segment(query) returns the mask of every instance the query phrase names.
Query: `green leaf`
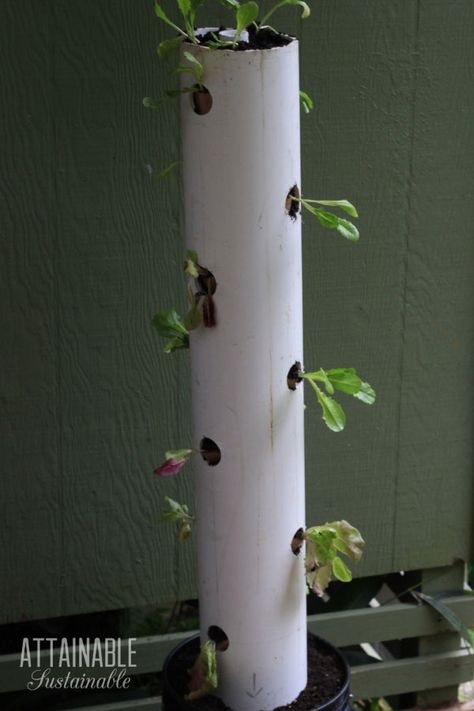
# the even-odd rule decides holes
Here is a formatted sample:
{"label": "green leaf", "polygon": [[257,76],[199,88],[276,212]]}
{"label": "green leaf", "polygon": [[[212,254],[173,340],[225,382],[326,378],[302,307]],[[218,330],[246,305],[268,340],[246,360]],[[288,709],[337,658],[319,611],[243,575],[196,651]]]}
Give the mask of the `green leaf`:
{"label": "green leaf", "polygon": [[305,537],[307,542],[307,558],[310,562],[311,566],[316,565],[323,565],[331,561],[335,557],[334,542],[337,536],[337,531],[327,524],[313,527],[308,528],[305,533]]}
{"label": "green leaf", "polygon": [[164,11],[158,3],[155,3],[154,10],[157,17],[166,23],[171,25],[173,24],[169,19]]}
{"label": "green leaf", "polygon": [[351,241],[358,241],[360,236],[358,230],[353,223],[349,221],[344,219],[338,218],[338,224],[336,228],[337,230],[342,236]]}
{"label": "green leaf", "polygon": [[182,542],[188,539],[191,534],[191,525],[194,520],[194,517],[190,515],[188,507],[184,504],[180,504],[171,498],[166,496],[165,499],[169,506],[169,510],[163,513],[163,519],[166,521],[170,521],[177,524],[178,532],[178,540]]}
{"label": "green leaf", "polygon": [[320,204],[327,206],[339,207],[340,208],[353,217],[358,217],[357,211],[354,205],[345,199],[341,200],[307,200],[307,202]]}
{"label": "green leaf", "polygon": [[188,331],[182,322],[179,316],[174,309],[166,312],[160,312],[155,315],[152,320],[152,324],[158,331],[160,336],[171,339],[164,345],[164,352],[169,353],[178,349],[184,349],[189,348],[189,335]]}
{"label": "green leaf", "polygon": [[158,312],[153,318],[152,322],[154,326],[162,336],[173,336],[177,333],[183,335],[187,335],[188,331],[184,326],[179,316],[175,310],[173,309],[168,311]]}
{"label": "green leaf", "polygon": [[331,580],[332,567],[330,563],[317,568],[316,569],[307,571],[306,576],[307,583],[309,587],[314,593],[320,597],[322,597]]}
{"label": "green leaf", "polygon": [[169,450],[165,454],[165,458],[166,460],[171,459],[181,459],[186,458],[190,456],[193,450],[188,448],[188,449]]}
{"label": "green leaf", "polygon": [[337,401],[325,394],[318,388],[317,393],[318,400],[322,409],[322,417],[328,428],[335,432],[339,432],[344,429],[346,422],[346,417],[343,409]]}
{"label": "green leaf", "polygon": [[303,9],[301,16],[302,18],[306,18],[310,16],[310,8],[307,3],[302,0],[281,0],[275,4],[262,19],[260,24],[264,25],[269,18],[276,10],[288,5],[293,6],[300,5]]}
{"label": "green leaf", "polygon": [[361,379],[358,376],[354,368],[340,368],[327,371],[327,376],[334,387],[338,390],[345,393],[354,395],[356,393],[360,390],[362,383]]}
{"label": "green leaf", "polygon": [[187,36],[185,32],[169,19],[165,12],[159,4],[155,2],[154,11],[156,16],[174,29],[178,31],[182,35]]}
{"label": "green leaf", "polygon": [[164,347],[164,352],[169,353],[179,349],[189,349],[189,336],[187,335],[185,336],[177,336],[173,338],[166,343]]}
{"label": "green leaf", "polygon": [[435,597],[419,592],[413,592],[414,596],[420,600],[428,604],[432,607],[447,620],[447,621],[460,635],[469,645],[473,649],[472,637],[470,631],[463,622],[439,597]]}
{"label": "green leaf", "polygon": [[166,59],[180,47],[184,39],[183,35],[173,38],[164,40],[158,45],[157,50],[158,54],[161,59]]}
{"label": "green leaf", "polygon": [[190,331],[194,330],[200,326],[202,322],[203,318],[201,310],[199,308],[199,304],[195,303],[188,312],[185,318],[185,324],[186,328]]}
{"label": "green leaf", "polygon": [[196,78],[197,82],[200,82],[203,76],[204,72],[204,68],[200,61],[189,51],[184,51],[184,55],[187,60],[191,63],[192,67],[192,72]]}
{"label": "green leaf", "polygon": [[376,399],[376,394],[372,387],[367,382],[361,382],[361,386],[359,391],[353,394],[354,396],[363,402],[370,405],[374,403]]}
{"label": "green leaf", "polygon": [[257,19],[259,12],[258,4],[252,0],[252,1],[239,5],[236,11],[236,40],[237,42],[242,31]]}
{"label": "green leaf", "polygon": [[190,0],[177,0],[177,3],[181,13],[183,16],[183,18],[187,19],[191,11],[191,5]]}
{"label": "green leaf", "polygon": [[314,103],[311,97],[305,92],[301,90],[299,92],[300,102],[305,113],[309,113],[314,107]]}
{"label": "green leaf", "polygon": [[326,372],[322,369],[320,369],[319,372],[321,379],[325,386],[326,390],[329,395],[333,395],[334,393],[334,388]]}
{"label": "green leaf", "polygon": [[171,173],[176,167],[180,165],[180,161],[174,161],[160,171],[156,176],[157,180],[165,177]]}
{"label": "green leaf", "polygon": [[163,103],[164,99],[165,98],[159,99],[155,99],[151,97],[144,97],[142,101],[143,105],[147,108],[157,109]]}
{"label": "green leaf", "polygon": [[327,525],[334,529],[337,534],[334,544],[335,548],[357,562],[361,559],[365,543],[358,529],[353,526],[345,520],[331,522]]}
{"label": "green leaf", "polygon": [[305,19],[310,16],[311,12],[310,8],[307,3],[303,0],[299,0],[296,4],[300,5],[303,9],[301,16],[301,18]]}
{"label": "green leaf", "polygon": [[342,559],[337,556],[332,560],[332,571],[335,577],[339,580],[343,582],[350,582],[352,579],[352,574],[350,570],[346,565]]}
{"label": "green leaf", "polygon": [[193,701],[213,692],[217,687],[218,683],[217,668],[216,645],[211,641],[207,641],[201,648],[199,655],[192,667],[188,684],[191,691],[184,699]]}
{"label": "green leaf", "polygon": [[301,199],[301,204],[310,212],[317,217],[320,223],[325,227],[332,229],[336,229],[342,236],[351,241],[357,241],[359,238],[359,233],[356,227],[351,222],[320,208],[315,207],[310,203],[315,201],[310,201],[305,199]]}

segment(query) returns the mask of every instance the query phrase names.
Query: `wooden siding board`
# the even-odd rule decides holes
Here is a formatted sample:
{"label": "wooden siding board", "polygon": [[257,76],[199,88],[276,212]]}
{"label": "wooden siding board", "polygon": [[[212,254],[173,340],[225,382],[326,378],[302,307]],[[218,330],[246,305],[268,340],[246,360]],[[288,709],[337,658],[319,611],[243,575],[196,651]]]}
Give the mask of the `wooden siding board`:
{"label": "wooden siding board", "polygon": [[405,244],[406,167],[409,157],[411,78],[411,58],[415,18],[413,2],[358,4],[356,13],[350,2],[322,2],[316,7],[314,24],[303,26],[302,83],[317,100],[315,112],[302,120],[304,144],[310,146],[303,154],[303,194],[325,197],[346,196],[355,202],[360,212],[361,241],[350,245],[306,217],[304,221],[305,365],[311,368],[353,365],[376,389],[379,401],[371,408],[344,399],[348,420],[345,433],[335,435],[325,430],[319,419],[318,409],[307,392],[307,482],[308,524],[343,517],[360,527],[367,542],[366,553],[356,572],[359,576],[392,571],[392,551],[395,514],[400,386],[400,339],[404,304],[402,291]]}
{"label": "wooden siding board", "polygon": [[397,488],[397,513],[393,547],[393,567],[405,569],[422,568],[451,564],[456,558],[469,559],[472,515],[472,396],[463,399],[461,392],[472,393],[472,352],[474,341],[472,266],[474,262],[473,209],[474,127],[465,120],[466,110],[474,111],[472,84],[473,55],[468,30],[474,22],[473,3],[455,3],[447,13],[444,3],[419,1],[415,65],[410,171],[411,187],[406,213],[407,235],[405,313],[403,340],[403,377],[400,421],[399,466]]}
{"label": "wooden siding board", "polygon": [[[144,0],[107,2],[88,0],[74,7],[67,3],[6,0],[2,5],[0,58],[7,80],[2,86],[4,105],[10,107],[3,126],[2,219],[8,239],[2,245],[4,323],[2,419],[6,424],[2,461],[9,476],[4,478],[1,583],[1,622],[165,602],[196,595],[193,542],[179,548],[169,527],[158,525],[165,494],[193,505],[192,465],[177,480],[157,482],[150,473],[168,447],[185,446],[190,440],[188,354],[165,355],[148,322],[158,308],[185,308],[178,173],[155,181],[156,172],[179,156],[178,107],[172,101],[160,111],[144,111],[142,96],[159,96],[177,80],[156,59],[155,46],[168,33]],[[468,558],[472,518],[471,439],[472,278],[473,65],[468,32],[474,10],[469,0],[457,0],[448,11],[441,1],[360,2],[321,0],[304,23],[293,10],[280,14],[278,24],[301,36],[301,86],[316,99],[316,110],[303,118],[303,191],[310,197],[349,197],[360,209],[361,242],[353,246],[304,217],[305,366],[355,365],[380,396],[372,409],[346,399],[348,430],[338,436],[325,430],[311,392],[307,392],[308,524],[344,517],[361,527],[368,546],[358,576],[450,564],[453,557]],[[23,27],[38,28],[25,36]]]}
{"label": "wooden siding board", "polygon": [[461,683],[472,680],[472,657],[467,650],[457,650],[459,651],[434,654],[426,657],[408,658],[401,660],[364,665],[352,668],[351,673],[351,690],[354,696],[362,698],[372,698],[445,686]]}
{"label": "wooden siding board", "polygon": [[[54,212],[54,135],[51,87],[53,71],[49,50],[50,32],[49,18],[37,3],[2,3],[0,8],[2,80],[0,90],[2,105],[0,168],[0,205],[2,232],[0,243],[1,362],[0,369],[0,459],[2,468],[0,581],[1,617],[4,622],[25,619],[35,613],[49,615],[49,602],[59,594],[61,579],[60,570],[63,530],[62,507],[63,492],[60,475],[61,423],[57,337],[57,284],[54,268],[57,235]],[[18,32],[19,28],[35,28],[35,42],[31,43],[26,31]]]}

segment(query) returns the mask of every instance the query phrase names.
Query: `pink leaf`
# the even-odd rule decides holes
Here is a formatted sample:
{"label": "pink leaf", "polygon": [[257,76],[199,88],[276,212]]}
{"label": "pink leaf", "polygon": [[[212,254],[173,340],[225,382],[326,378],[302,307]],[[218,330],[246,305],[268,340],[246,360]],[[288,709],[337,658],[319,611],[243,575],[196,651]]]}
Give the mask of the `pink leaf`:
{"label": "pink leaf", "polygon": [[153,472],[158,476],[173,476],[177,474],[183,467],[187,463],[187,458],[173,458],[167,460],[157,468]]}

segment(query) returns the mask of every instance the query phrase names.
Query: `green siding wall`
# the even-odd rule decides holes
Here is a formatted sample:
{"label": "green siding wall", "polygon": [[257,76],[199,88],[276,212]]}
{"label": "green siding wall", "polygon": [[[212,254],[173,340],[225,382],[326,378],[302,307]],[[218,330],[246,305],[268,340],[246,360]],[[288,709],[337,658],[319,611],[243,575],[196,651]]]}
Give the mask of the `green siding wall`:
{"label": "green siding wall", "polygon": [[[192,502],[192,471],[170,481],[156,481],[151,473],[168,446],[185,446],[190,439],[188,354],[164,355],[148,321],[158,307],[184,306],[178,174],[159,182],[153,175],[179,155],[178,108],[172,101],[160,111],[147,111],[140,105],[143,95],[159,95],[176,81],[157,60],[154,48],[165,32],[147,0],[82,0],[5,0],[0,4],[1,194],[1,484],[0,622],[138,605],[194,595],[194,544],[179,547],[159,518],[164,494]],[[472,508],[472,410],[474,187],[474,53],[471,38],[474,10],[471,0],[365,0],[319,0],[310,19],[302,24],[295,13],[282,13],[279,25],[302,37],[301,84],[316,100],[315,112],[302,118],[304,192],[310,197],[349,197],[360,207],[361,242],[353,246],[304,218],[305,366],[355,365],[377,390],[380,400],[372,409],[348,401],[347,432],[336,435],[325,431],[309,392],[307,398],[308,524],[343,516],[362,528],[368,548],[359,575],[445,565],[470,555]]]}

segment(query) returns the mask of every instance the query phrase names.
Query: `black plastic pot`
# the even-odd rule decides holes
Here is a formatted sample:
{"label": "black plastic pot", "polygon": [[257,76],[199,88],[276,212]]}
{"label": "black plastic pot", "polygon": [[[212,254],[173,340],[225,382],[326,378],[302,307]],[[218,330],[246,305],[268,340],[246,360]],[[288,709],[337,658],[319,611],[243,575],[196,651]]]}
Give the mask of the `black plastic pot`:
{"label": "black plastic pot", "polygon": [[[175,647],[167,657],[163,666],[162,679],[163,686],[162,691],[164,711],[206,711],[205,699],[201,699],[198,703],[184,700],[184,696],[187,692],[185,677],[182,673],[183,663],[186,669],[191,667],[199,652],[200,646],[200,636],[196,634]],[[322,704],[314,707],[311,711],[349,711],[350,690],[349,688],[350,674],[348,666],[340,651],[328,642],[314,635],[309,635],[310,641],[323,651],[335,657],[338,665],[343,673],[342,687],[334,696]],[[218,708],[210,702],[209,710]],[[232,711],[239,711],[237,708]]]}

